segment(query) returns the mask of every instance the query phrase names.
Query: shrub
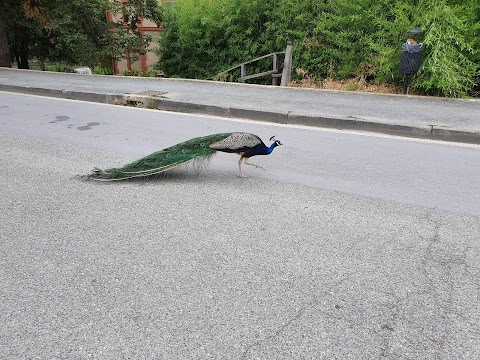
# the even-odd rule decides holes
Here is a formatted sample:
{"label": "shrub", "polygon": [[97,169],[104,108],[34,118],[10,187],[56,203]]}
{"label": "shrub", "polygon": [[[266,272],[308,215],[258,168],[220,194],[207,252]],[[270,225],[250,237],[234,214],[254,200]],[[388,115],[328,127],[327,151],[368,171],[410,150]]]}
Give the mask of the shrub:
{"label": "shrub", "polygon": [[[480,39],[478,35],[480,28],[480,2],[476,0],[461,1],[457,0],[308,0],[304,1],[280,0],[177,0],[175,7],[167,17],[165,34],[160,41],[160,68],[168,76],[192,78],[208,78],[235,65],[272,52],[284,50],[288,40],[293,42],[293,67],[303,70],[292,74],[293,79],[307,78],[319,82],[326,78],[342,80],[356,78],[372,83],[400,85],[402,77],[398,70],[402,44],[409,36],[407,31],[417,24],[426,29],[425,37],[421,39],[426,47],[423,63],[412,84],[414,90],[419,93],[457,97],[477,94],[480,77]],[[226,76],[235,79],[239,76]]]}

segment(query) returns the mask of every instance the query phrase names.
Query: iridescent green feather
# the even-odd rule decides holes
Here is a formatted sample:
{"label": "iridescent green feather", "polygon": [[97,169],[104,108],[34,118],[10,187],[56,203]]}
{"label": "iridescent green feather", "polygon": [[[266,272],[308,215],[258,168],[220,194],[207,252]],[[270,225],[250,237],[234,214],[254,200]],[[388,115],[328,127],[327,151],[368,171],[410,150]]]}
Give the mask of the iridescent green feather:
{"label": "iridescent green feather", "polygon": [[221,133],[192,139],[159,151],[128,164],[120,168],[116,168],[104,170],[98,169],[94,169],[91,174],[86,176],[88,179],[106,181],[123,180],[136,177],[143,177],[155,175],[171,169],[182,164],[195,160],[207,159],[214,154],[217,150],[210,147],[210,145],[222,140],[233,134],[231,133]]}

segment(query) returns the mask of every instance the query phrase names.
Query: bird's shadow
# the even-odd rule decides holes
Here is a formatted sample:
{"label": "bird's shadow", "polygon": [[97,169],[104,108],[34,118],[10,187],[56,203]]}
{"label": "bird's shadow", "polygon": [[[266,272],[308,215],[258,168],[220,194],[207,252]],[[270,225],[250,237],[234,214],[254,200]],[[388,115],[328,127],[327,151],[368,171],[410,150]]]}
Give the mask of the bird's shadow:
{"label": "bird's shadow", "polygon": [[71,178],[74,179],[91,182],[101,185],[116,185],[129,183],[142,185],[164,183],[162,184],[179,183],[198,183],[199,181],[204,182],[217,181],[221,178],[232,177],[239,179],[238,177],[232,176],[222,172],[208,171],[185,169],[179,169],[177,170],[171,170],[167,172],[143,177],[136,177],[128,179],[108,181],[102,180],[91,179],[86,175],[77,175]]}

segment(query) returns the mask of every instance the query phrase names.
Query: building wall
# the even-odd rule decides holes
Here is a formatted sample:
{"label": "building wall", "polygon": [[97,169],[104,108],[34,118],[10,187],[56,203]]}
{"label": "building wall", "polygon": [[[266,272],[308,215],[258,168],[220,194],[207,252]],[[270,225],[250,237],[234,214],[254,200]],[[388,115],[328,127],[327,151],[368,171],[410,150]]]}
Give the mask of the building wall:
{"label": "building wall", "polygon": [[[159,28],[153,21],[142,19],[138,25],[138,29],[141,34],[150,35],[154,40],[147,48],[146,54],[140,55],[140,59],[134,62],[129,60],[129,54],[126,53],[127,59],[119,61],[115,61],[113,65],[114,69],[114,74],[121,74],[126,71],[136,70],[139,71],[149,71],[153,65],[158,62],[158,58],[154,51],[158,46],[155,40],[164,30],[164,28]],[[163,3],[168,3],[166,7],[167,11],[175,1],[173,0],[157,0]],[[110,21],[114,19],[112,14],[108,13],[106,18]],[[122,2],[128,2],[128,0],[119,0]]]}

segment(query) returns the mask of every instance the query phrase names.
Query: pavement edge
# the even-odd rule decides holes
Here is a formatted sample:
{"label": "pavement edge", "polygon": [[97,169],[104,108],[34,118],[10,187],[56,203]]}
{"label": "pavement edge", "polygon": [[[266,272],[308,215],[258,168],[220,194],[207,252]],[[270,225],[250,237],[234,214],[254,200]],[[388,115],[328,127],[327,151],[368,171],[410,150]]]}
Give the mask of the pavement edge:
{"label": "pavement edge", "polygon": [[347,118],[322,116],[303,115],[292,112],[285,113],[264,111],[249,109],[190,103],[172,100],[162,97],[133,94],[107,94],[80,92],[65,90],[7,85],[0,85],[0,91],[5,91],[60,98],[118,105],[131,105],[154,109],[177,112],[208,115],[231,118],[239,118],[283,124],[288,124],[345,130],[351,130],[386,134],[398,136],[474,144],[480,144],[480,132],[473,132],[453,130],[431,126],[427,128],[412,126],[398,125],[369,121],[351,117]]}

